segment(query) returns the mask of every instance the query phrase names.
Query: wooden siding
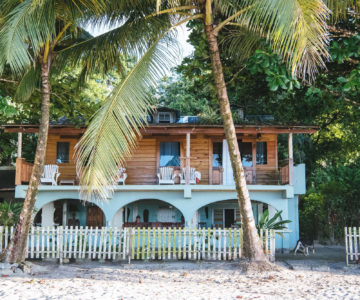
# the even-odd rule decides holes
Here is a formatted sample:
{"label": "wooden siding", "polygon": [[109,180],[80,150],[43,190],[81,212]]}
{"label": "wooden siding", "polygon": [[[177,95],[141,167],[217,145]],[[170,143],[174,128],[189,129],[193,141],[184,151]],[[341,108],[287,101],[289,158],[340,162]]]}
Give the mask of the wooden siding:
{"label": "wooden siding", "polygon": [[[201,179],[200,184],[209,184],[209,145],[210,139],[206,138],[202,135],[198,135],[196,136],[191,136],[190,147],[190,155],[192,158],[190,161],[190,166],[196,168],[196,170],[201,172]],[[212,160],[211,163],[212,165]]]}
{"label": "wooden siding", "polygon": [[145,138],[140,141],[138,147],[133,156],[127,163],[126,167],[126,171],[128,175],[126,182],[126,184],[156,184],[157,178],[156,173],[156,156],[156,138]]}
{"label": "wooden siding", "polygon": [[[128,176],[125,184],[156,184],[160,161],[160,143],[166,141],[175,141],[180,142],[181,167],[185,167],[185,135],[174,135],[168,136],[161,135],[157,136],[146,136],[140,141],[137,149],[134,153],[131,159],[127,162],[126,167]],[[190,166],[201,172],[201,179],[200,184],[220,184],[221,174],[218,174],[219,170],[212,170],[212,143],[222,141],[223,137],[198,134],[192,134],[190,144]],[[63,179],[76,179],[76,175],[74,159],[74,148],[80,136],[69,136],[50,134],[48,140],[48,144],[46,156],[46,164],[56,164],[57,146],[57,142],[69,142],[69,163],[64,163],[58,164],[60,173],[59,182]],[[254,147],[256,147],[256,142],[267,142],[267,165],[257,165],[255,170],[263,170],[265,173],[277,171],[277,134],[262,134],[260,138],[254,135],[242,135],[238,137],[245,142],[252,142]],[[270,174],[259,180],[263,181],[272,174]],[[177,168],[176,172],[180,172],[181,168]],[[256,183],[260,183],[258,179]]]}
{"label": "wooden siding", "polygon": [[[76,180],[76,172],[74,160],[74,148],[79,139],[79,136],[67,136],[55,135],[49,134],[46,155],[46,164],[56,164],[59,166],[59,170],[60,174],[58,182],[65,179],[72,179]],[[56,163],[57,153],[57,142],[69,142],[69,163]]]}

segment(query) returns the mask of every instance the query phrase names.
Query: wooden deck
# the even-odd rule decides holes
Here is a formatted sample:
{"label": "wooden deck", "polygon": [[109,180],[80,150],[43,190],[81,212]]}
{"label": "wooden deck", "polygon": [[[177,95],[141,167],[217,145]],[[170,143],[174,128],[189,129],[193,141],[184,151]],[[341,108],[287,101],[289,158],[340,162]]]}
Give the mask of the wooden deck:
{"label": "wooden deck", "polygon": [[[128,160],[125,166],[127,175],[126,185],[153,185],[158,184],[157,174],[160,167],[160,143],[165,141],[168,142],[180,142],[180,167],[174,167],[176,173],[180,173],[182,169],[186,167],[186,135],[177,135],[173,134],[169,135],[152,134],[150,135],[145,135],[138,145],[137,149],[133,154],[132,158]],[[289,183],[289,167],[286,165],[279,168],[277,149],[277,135],[273,133],[259,135],[249,134],[242,134],[238,136],[243,142],[252,143],[252,151],[253,163],[252,167],[245,168],[246,176],[248,184],[275,185]],[[189,147],[190,153],[190,167],[195,169],[201,173],[201,181],[197,184],[204,185],[221,185],[223,182],[223,167],[213,167],[213,142],[222,142],[223,136],[216,135],[196,134],[191,134],[191,138]],[[60,176],[58,182],[78,185],[74,156],[74,148],[81,135],[69,135],[50,132],[48,142],[46,156],[46,164],[55,164],[59,165]],[[29,181],[32,167],[32,164],[21,158],[16,162],[16,185],[25,184]],[[256,142],[267,142],[267,155],[266,159],[267,163],[262,165],[256,164]],[[69,161],[64,163],[57,163],[57,145],[59,142],[64,143],[69,143]],[[179,184],[179,178],[178,180],[174,183]]]}

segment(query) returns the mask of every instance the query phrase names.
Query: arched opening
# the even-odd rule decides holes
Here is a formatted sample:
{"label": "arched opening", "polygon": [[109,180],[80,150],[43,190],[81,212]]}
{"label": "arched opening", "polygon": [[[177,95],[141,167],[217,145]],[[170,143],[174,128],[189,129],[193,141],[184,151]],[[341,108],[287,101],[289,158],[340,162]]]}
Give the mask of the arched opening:
{"label": "arched opening", "polygon": [[[195,219],[195,226],[209,228],[222,228],[241,227],[241,217],[237,199],[231,199],[229,200],[224,200],[212,203],[205,206],[199,208],[193,219]],[[255,201],[251,201],[256,225],[260,217],[264,211],[268,209],[270,216],[275,214],[276,210],[275,208],[267,204],[261,202]]]}
{"label": "arched opening", "polygon": [[175,207],[167,202],[155,199],[143,199],[131,203],[119,209],[114,216],[112,222],[112,226],[117,227],[179,227],[184,225],[184,218],[181,212]]}
{"label": "arched opening", "polygon": [[35,226],[61,226],[100,227],[105,226],[105,217],[103,211],[96,205],[92,203],[88,202],[84,202],[77,199],[61,199],[48,203],[41,208],[36,214],[33,222]]}

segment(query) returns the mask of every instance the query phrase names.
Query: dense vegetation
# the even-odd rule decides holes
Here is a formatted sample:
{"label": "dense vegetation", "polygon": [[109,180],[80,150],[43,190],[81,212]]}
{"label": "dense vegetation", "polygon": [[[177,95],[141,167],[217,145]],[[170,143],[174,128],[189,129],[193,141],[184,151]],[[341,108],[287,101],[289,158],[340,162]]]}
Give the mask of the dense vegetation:
{"label": "dense vegetation", "polygon": [[[227,38],[232,32],[225,32],[220,35],[223,58],[224,72],[235,120],[238,124],[243,122],[236,113],[237,109],[243,109],[246,115],[274,115],[273,122],[283,124],[313,124],[319,126],[319,132],[313,136],[299,135],[295,136],[295,162],[306,162],[308,193],[301,198],[300,209],[301,234],[308,239],[320,239],[341,240],[344,226],[360,226],[360,147],[358,142],[360,131],[360,103],[359,99],[360,81],[359,57],[360,53],[360,36],[356,34],[358,27],[357,19],[345,23],[340,23],[332,29],[333,36],[330,48],[331,60],[327,65],[327,71],[321,74],[311,86],[292,77],[287,68],[280,58],[270,50],[264,42],[252,56],[232,57],[226,56],[226,50],[229,46]],[[191,32],[189,41],[195,48],[194,54],[186,58],[174,71],[172,75],[165,78],[153,94],[155,102],[178,109],[185,115],[199,115],[204,123],[221,123],[211,71],[210,60],[201,22],[192,21],[187,24]],[[105,77],[94,75],[81,92],[76,87],[75,80],[79,74],[76,70],[66,70],[62,74],[52,79],[51,116],[52,121],[64,116],[76,124],[84,120],[88,121],[107,95],[111,85],[120,78],[115,72]],[[14,96],[17,82],[10,80],[0,80],[0,123],[22,122],[27,123],[38,123],[40,116],[40,94],[35,93],[28,101],[18,101]],[[0,161],[3,166],[13,164],[16,150],[16,135],[2,133],[0,135]],[[36,144],[36,138],[28,133],[24,138],[24,157],[31,162]],[[286,137],[280,136],[279,141],[282,151],[278,151],[281,159],[286,157]]]}
{"label": "dense vegetation", "polygon": [[[106,98],[114,85],[115,85],[121,80],[121,76],[115,71],[104,76],[92,74],[81,90],[78,87],[79,69],[71,70],[67,67],[63,73],[54,77],[51,82],[52,88],[51,98],[50,119],[52,123],[57,122],[66,116],[66,122],[77,125],[89,122],[93,114],[97,111],[101,104]],[[33,96],[25,101],[19,99],[15,96],[18,82],[14,80],[0,80],[0,123],[3,124],[38,124],[41,113],[39,108],[41,100],[40,90],[36,91]],[[17,143],[17,134],[7,133],[0,131],[0,165],[10,165],[14,163]],[[25,134],[23,137],[23,157],[28,161],[33,161],[36,144],[36,134]],[[124,61],[124,65],[132,62]]]}
{"label": "dense vegetation", "polygon": [[[225,76],[235,121],[239,123],[243,122],[236,114],[237,109],[242,108],[246,115],[274,115],[273,123],[284,124],[313,124],[319,127],[319,132],[311,136],[305,135],[296,135],[294,141],[295,163],[305,162],[307,169],[307,194],[300,199],[300,226],[301,234],[305,239],[342,240],[344,226],[360,226],[360,147],[359,143],[360,125],[360,103],[359,99],[360,83],[360,68],[359,64],[360,46],[360,35],[357,34],[358,20],[351,20],[344,24],[340,23],[333,27],[330,49],[331,59],[327,66],[327,71],[319,75],[312,85],[299,81],[291,76],[285,65],[278,56],[270,51],[266,44],[247,59],[231,58],[223,59]],[[213,85],[207,46],[199,37],[204,38],[200,23],[194,21],[188,25],[191,30],[189,41],[195,48],[193,56],[185,58],[169,77],[165,78],[155,94],[158,103],[181,110],[185,114],[201,116],[204,122],[221,122],[217,110],[215,89]],[[286,137],[279,135],[280,159],[287,158]],[[222,38],[222,52],[226,54],[226,33]]]}

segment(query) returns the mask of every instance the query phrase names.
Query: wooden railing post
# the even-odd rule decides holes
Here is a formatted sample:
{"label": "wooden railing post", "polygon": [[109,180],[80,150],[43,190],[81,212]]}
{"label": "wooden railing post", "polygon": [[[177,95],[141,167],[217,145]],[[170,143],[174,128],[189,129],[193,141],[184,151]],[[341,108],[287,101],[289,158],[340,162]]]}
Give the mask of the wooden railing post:
{"label": "wooden railing post", "polygon": [[22,156],[22,132],[18,132],[18,137],[17,152],[17,158],[21,158]]}
{"label": "wooden railing post", "polygon": [[22,183],[22,165],[24,161],[24,159],[22,158],[17,158],[16,161],[16,172],[15,181],[15,185],[21,185]]}
{"label": "wooden railing post", "polygon": [[294,170],[293,153],[293,134],[291,133],[290,132],[288,138],[288,142],[289,160],[289,183],[290,185],[294,185]]}
{"label": "wooden railing post", "polygon": [[190,133],[186,133],[186,160],[185,179],[185,183],[188,185],[190,182]]}

